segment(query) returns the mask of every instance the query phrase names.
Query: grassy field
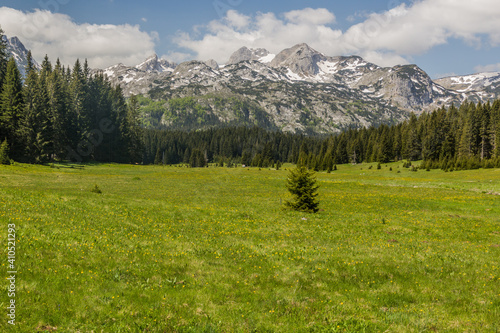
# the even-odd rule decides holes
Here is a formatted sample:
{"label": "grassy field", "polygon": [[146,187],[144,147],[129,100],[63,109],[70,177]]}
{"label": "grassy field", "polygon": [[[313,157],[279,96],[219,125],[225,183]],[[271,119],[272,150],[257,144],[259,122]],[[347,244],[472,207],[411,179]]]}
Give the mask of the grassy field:
{"label": "grassy field", "polygon": [[[331,174],[319,173],[321,211],[315,215],[285,211],[282,204],[288,197],[285,187],[286,170],[209,168],[195,169],[176,167],[109,165],[87,165],[82,168],[36,166],[20,164],[0,167],[0,241],[3,249],[2,274],[8,278],[7,224],[16,224],[16,326],[7,324],[8,280],[2,284],[0,332],[56,331],[61,332],[495,332],[500,331],[500,198],[500,170],[494,169],[445,173],[441,170],[412,172],[395,162],[377,170],[369,165],[343,166]],[[90,192],[96,184],[103,194]]]}

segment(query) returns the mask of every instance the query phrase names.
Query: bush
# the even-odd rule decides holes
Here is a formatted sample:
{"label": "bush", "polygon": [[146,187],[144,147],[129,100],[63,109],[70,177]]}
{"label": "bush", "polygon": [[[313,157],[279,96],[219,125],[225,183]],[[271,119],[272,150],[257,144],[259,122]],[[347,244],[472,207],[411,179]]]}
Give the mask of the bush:
{"label": "bush", "polygon": [[97,184],[91,189],[92,194],[93,193],[102,194],[102,192],[100,188],[99,188]]}
{"label": "bush", "polygon": [[314,172],[310,172],[305,166],[297,166],[295,169],[291,170],[288,176],[286,187],[293,196],[293,200],[285,202],[285,205],[293,210],[314,213],[318,212],[319,203],[316,198],[318,196],[317,191],[319,187],[314,176]]}

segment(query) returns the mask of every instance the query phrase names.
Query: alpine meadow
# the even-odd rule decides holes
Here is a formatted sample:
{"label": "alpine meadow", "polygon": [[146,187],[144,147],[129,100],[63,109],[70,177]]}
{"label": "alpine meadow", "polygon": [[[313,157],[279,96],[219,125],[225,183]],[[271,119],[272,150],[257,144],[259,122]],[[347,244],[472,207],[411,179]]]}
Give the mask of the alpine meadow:
{"label": "alpine meadow", "polygon": [[[0,224],[1,263],[0,332],[177,332],[181,333],[320,332],[500,332],[500,79],[499,64],[473,67],[479,74],[431,76],[407,60],[434,58],[452,46],[457,59],[468,56],[473,44],[486,60],[498,47],[497,4],[489,1],[488,14],[461,0],[461,6],[441,0],[402,1],[387,10],[367,1],[339,3],[337,16],[327,8],[291,8],[297,4],[232,1],[213,1],[215,21],[201,12],[206,4],[196,0],[200,13],[186,12],[185,3],[147,5],[129,1],[89,2],[83,11],[82,2],[57,0],[35,9],[0,7]],[[168,24],[177,25],[167,51],[164,46]],[[443,73],[456,59],[441,62]],[[408,27],[423,35],[412,39]],[[140,63],[153,49],[166,55],[153,54]],[[439,23],[431,14],[439,8]],[[182,31],[192,22],[193,33]]]}

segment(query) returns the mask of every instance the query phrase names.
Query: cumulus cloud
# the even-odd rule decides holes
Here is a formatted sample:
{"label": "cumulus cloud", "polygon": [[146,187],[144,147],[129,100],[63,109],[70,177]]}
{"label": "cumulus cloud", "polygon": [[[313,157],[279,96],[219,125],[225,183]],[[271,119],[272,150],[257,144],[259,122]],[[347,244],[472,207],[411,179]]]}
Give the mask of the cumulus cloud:
{"label": "cumulus cloud", "polygon": [[42,10],[36,10],[32,12],[25,12],[5,7],[0,7],[0,18],[1,26],[6,35],[19,37],[25,46],[32,51],[35,59],[42,60],[46,53],[53,62],[59,57],[63,64],[72,65],[77,58],[83,59],[87,58],[90,66],[94,68],[104,68],[113,64],[122,63],[129,65],[135,65],[141,62],[148,56],[154,53],[155,42],[158,38],[158,34],[141,31],[139,26],[127,25],[113,25],[77,24],[69,16]]}
{"label": "cumulus cloud", "polygon": [[302,10],[296,10],[285,13],[284,16],[289,22],[297,24],[310,24],[319,25],[330,24],[335,23],[335,15],[326,9],[322,8],[318,9],[307,8]]}
{"label": "cumulus cloud", "polygon": [[192,51],[199,60],[213,58],[223,64],[231,53],[242,46],[253,47],[263,47],[275,53],[293,45],[304,42],[317,50],[329,55],[347,55],[354,54],[362,56],[369,61],[385,66],[408,63],[414,56],[423,54],[436,46],[445,44],[452,38],[462,40],[472,47],[479,48],[486,46],[493,47],[500,46],[500,7],[497,0],[419,0],[410,5],[402,4],[381,13],[366,14],[362,22],[354,25],[344,31],[332,28],[336,21],[335,14],[325,9],[313,9],[309,8],[287,12],[278,16],[273,13],[258,13],[252,17],[243,15],[234,10],[229,11],[223,19],[212,21],[205,28],[203,35],[184,32],[178,34],[175,41],[179,46]]}

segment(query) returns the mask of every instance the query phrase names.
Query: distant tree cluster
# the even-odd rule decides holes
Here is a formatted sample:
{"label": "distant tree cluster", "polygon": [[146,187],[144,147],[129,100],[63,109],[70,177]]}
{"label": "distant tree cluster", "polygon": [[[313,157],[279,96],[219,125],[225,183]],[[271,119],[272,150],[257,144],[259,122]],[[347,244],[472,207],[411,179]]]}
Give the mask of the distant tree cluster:
{"label": "distant tree cluster", "polygon": [[496,99],[493,103],[477,104],[466,101],[458,108],[453,106],[447,109],[443,107],[430,113],[425,113],[417,118],[414,114],[405,122],[392,126],[383,125],[377,128],[350,130],[327,140],[319,154],[309,158],[308,163],[315,165],[319,164],[320,169],[324,169],[332,155],[335,164],[363,162],[377,162],[384,163],[405,159],[409,161],[423,160],[423,167],[428,168],[441,168],[445,170],[459,170],[483,167],[500,167],[500,101]]}
{"label": "distant tree cluster", "polygon": [[[145,149],[143,159],[145,163],[169,164],[190,163],[194,159],[199,159],[202,153],[206,163],[216,163],[220,165],[236,163],[259,167],[267,167],[286,162],[303,165],[315,171],[334,171],[339,164],[368,162],[386,163],[391,161],[406,160],[410,161],[423,160],[425,168],[437,168],[461,170],[482,167],[500,167],[500,100],[491,103],[477,104],[465,101],[460,107],[441,108],[435,111],[417,116],[412,114],[409,120],[392,126],[384,125],[369,128],[351,129],[334,136],[316,137],[267,131],[259,128],[238,127],[222,128],[192,132],[149,130],[145,132]],[[198,157],[192,157],[195,152]]]}
{"label": "distant tree cluster", "polygon": [[[8,152],[10,158],[20,161],[34,163],[44,163],[61,160],[88,161],[140,162],[142,149],[141,140],[142,135],[138,120],[138,107],[133,98],[127,106],[120,87],[113,87],[102,74],[92,74],[86,62],[82,65],[78,59],[72,70],[61,65],[58,59],[54,67],[46,56],[40,70],[35,68],[30,52],[28,56],[28,64],[26,68],[26,76],[23,80],[13,58],[7,56],[5,40],[0,41],[0,143],[6,143],[1,152]],[[0,29],[0,39],[4,33]]]}
{"label": "distant tree cluster", "polygon": [[145,164],[178,164],[183,163],[193,165],[193,160],[196,165],[201,164],[202,155],[204,163],[215,163],[228,166],[236,164],[259,167],[270,167],[283,162],[296,163],[299,157],[299,151],[302,144],[313,148],[318,141],[316,138],[279,132],[274,132],[256,127],[224,127],[191,132],[163,130],[145,130],[144,137],[144,153],[143,160]]}

